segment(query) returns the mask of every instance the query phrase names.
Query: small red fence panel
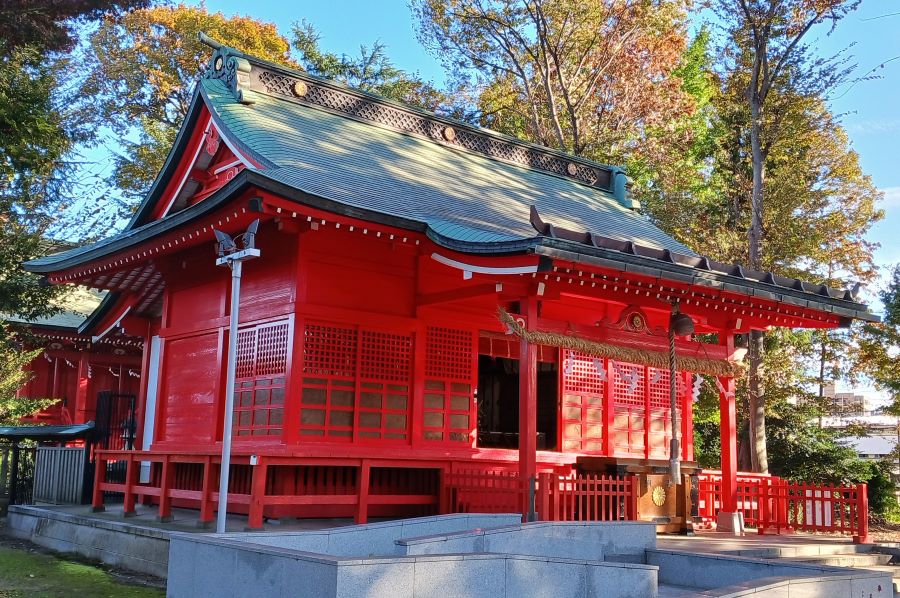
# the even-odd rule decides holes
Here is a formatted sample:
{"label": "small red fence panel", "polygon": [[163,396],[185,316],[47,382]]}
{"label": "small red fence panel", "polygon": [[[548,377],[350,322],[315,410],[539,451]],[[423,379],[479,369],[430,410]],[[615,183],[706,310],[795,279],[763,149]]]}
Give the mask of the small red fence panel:
{"label": "small red fence panel", "polygon": [[616,521],[637,519],[637,477],[630,475],[622,476],[595,474],[580,474],[569,476],[560,476],[549,474],[540,474],[537,490],[537,509],[542,520],[557,521]]}
{"label": "small red fence panel", "polygon": [[280,436],[282,432],[285,396],[285,376],[287,365],[288,341],[290,337],[290,324],[286,320],[245,327],[239,331],[237,340],[233,434],[238,438],[253,436]]}
{"label": "small red fence panel", "polygon": [[423,436],[426,441],[464,443],[471,445],[474,441],[476,369],[474,364],[475,346],[474,331],[430,326],[426,329],[424,398],[423,413]]}
{"label": "small red fence panel", "polygon": [[474,470],[472,471],[460,471],[444,474],[445,503],[450,513],[522,513],[524,506],[525,488],[517,472],[507,471],[488,471]]}
{"label": "small red fence panel", "polygon": [[865,484],[850,486],[818,485],[799,483],[791,483],[780,480],[769,486],[768,500],[763,502],[761,529],[766,530],[773,528],[778,531],[792,530],[810,532],[835,532],[863,536],[867,535],[867,522],[868,514]]}
{"label": "small red fence panel", "polygon": [[562,417],[562,447],[564,451],[588,453],[597,453],[603,451],[603,404],[606,391],[606,361],[566,349],[563,354],[563,386],[561,419]]}
{"label": "small red fence panel", "polygon": [[[778,533],[792,531],[827,532],[848,534],[858,538],[865,538],[868,533],[868,508],[865,484],[846,486],[794,483],[770,475],[738,473],[737,483],[737,504],[746,526],[759,529],[760,533],[771,531]],[[703,472],[699,477],[699,515],[705,522],[714,522],[721,506],[723,490],[721,476],[718,472]]]}
{"label": "small red fence panel", "polygon": [[[538,477],[535,487],[535,503],[539,519],[546,521],[606,521],[635,520],[637,516],[637,502],[638,486],[636,476],[630,475],[621,476],[584,474],[565,476],[542,472]],[[449,512],[524,513],[529,488],[521,480],[517,472],[507,471],[480,471],[461,471],[444,474],[445,504]]]}

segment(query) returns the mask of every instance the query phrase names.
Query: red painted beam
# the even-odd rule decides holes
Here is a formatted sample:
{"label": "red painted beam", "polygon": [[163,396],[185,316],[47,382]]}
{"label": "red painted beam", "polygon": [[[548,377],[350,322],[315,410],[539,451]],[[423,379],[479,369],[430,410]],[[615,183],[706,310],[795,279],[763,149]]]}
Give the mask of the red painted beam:
{"label": "red painted beam", "polygon": [[502,284],[479,284],[468,287],[463,287],[447,291],[432,293],[418,296],[416,301],[418,306],[432,305],[486,296],[489,295],[494,295],[502,291]]}

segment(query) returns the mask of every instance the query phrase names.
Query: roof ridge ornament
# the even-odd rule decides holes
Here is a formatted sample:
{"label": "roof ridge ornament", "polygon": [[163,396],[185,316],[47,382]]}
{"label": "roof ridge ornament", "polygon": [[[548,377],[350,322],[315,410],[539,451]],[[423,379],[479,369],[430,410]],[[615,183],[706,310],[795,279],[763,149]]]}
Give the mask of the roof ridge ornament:
{"label": "roof ridge ornament", "polygon": [[245,93],[251,89],[251,79],[250,75],[252,68],[250,63],[240,51],[222,44],[201,31],[197,34],[200,42],[215,49],[208,64],[203,73],[203,78],[210,79],[219,79],[228,87],[237,101],[243,104],[251,104],[255,103]]}

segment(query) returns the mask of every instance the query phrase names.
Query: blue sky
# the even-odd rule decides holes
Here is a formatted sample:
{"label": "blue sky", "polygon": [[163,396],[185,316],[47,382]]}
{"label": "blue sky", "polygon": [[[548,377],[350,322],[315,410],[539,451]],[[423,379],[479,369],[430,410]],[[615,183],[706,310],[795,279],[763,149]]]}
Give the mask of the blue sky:
{"label": "blue sky", "polygon": [[[443,81],[443,70],[438,61],[422,49],[417,40],[412,16],[405,0],[347,0],[282,2],[275,0],[257,0],[251,3],[235,0],[207,0],[208,9],[229,14],[244,14],[275,23],[285,35],[289,35],[291,24],[305,17],[321,35],[321,47],[332,52],[355,54],[360,44],[371,45],[376,39],[386,44],[388,53],[396,65],[439,83]],[[864,171],[871,175],[876,186],[884,191],[886,218],[875,226],[870,238],[882,245],[875,255],[879,265],[887,266],[900,261],[900,241],[895,231],[900,230],[900,114],[897,101],[900,96],[900,58],[875,72],[880,78],[846,86],[835,94],[832,109],[843,116],[843,121],[854,147],[859,154]],[[876,17],[896,12],[900,6],[897,0],[865,0],[859,10],[840,23],[832,36],[820,31],[809,39],[827,56],[850,46],[860,76],[885,61],[900,55],[900,43],[896,32],[900,26],[900,15],[881,18]]]}

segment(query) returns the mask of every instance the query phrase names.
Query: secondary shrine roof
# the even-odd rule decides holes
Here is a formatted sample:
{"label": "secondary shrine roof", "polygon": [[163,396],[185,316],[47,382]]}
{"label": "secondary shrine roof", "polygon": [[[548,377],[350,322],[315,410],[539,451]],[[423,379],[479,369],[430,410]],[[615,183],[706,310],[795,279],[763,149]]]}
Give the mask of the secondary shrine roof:
{"label": "secondary shrine roof", "polygon": [[[433,242],[456,251],[485,254],[533,253],[569,262],[584,263],[736,292],[855,318],[875,319],[853,293],[718,263],[699,256],[652,224],[628,195],[624,171],[434,115],[218,46],[204,77],[198,84],[190,112],[162,172],[125,232],[97,243],[26,263],[33,272],[51,273],[90,264],[199,221],[249,187],[270,191],[301,204],[351,217],[425,233]],[[202,123],[202,111],[207,110],[214,130],[243,163],[228,182],[197,203],[164,196],[185,163],[202,154],[202,146],[192,151],[188,141]],[[160,276],[150,268],[131,270],[128,278],[153,286]],[[149,292],[143,303],[150,304],[156,297]],[[161,211],[159,206],[167,200],[172,207]],[[183,196],[190,187],[178,186]]]}

